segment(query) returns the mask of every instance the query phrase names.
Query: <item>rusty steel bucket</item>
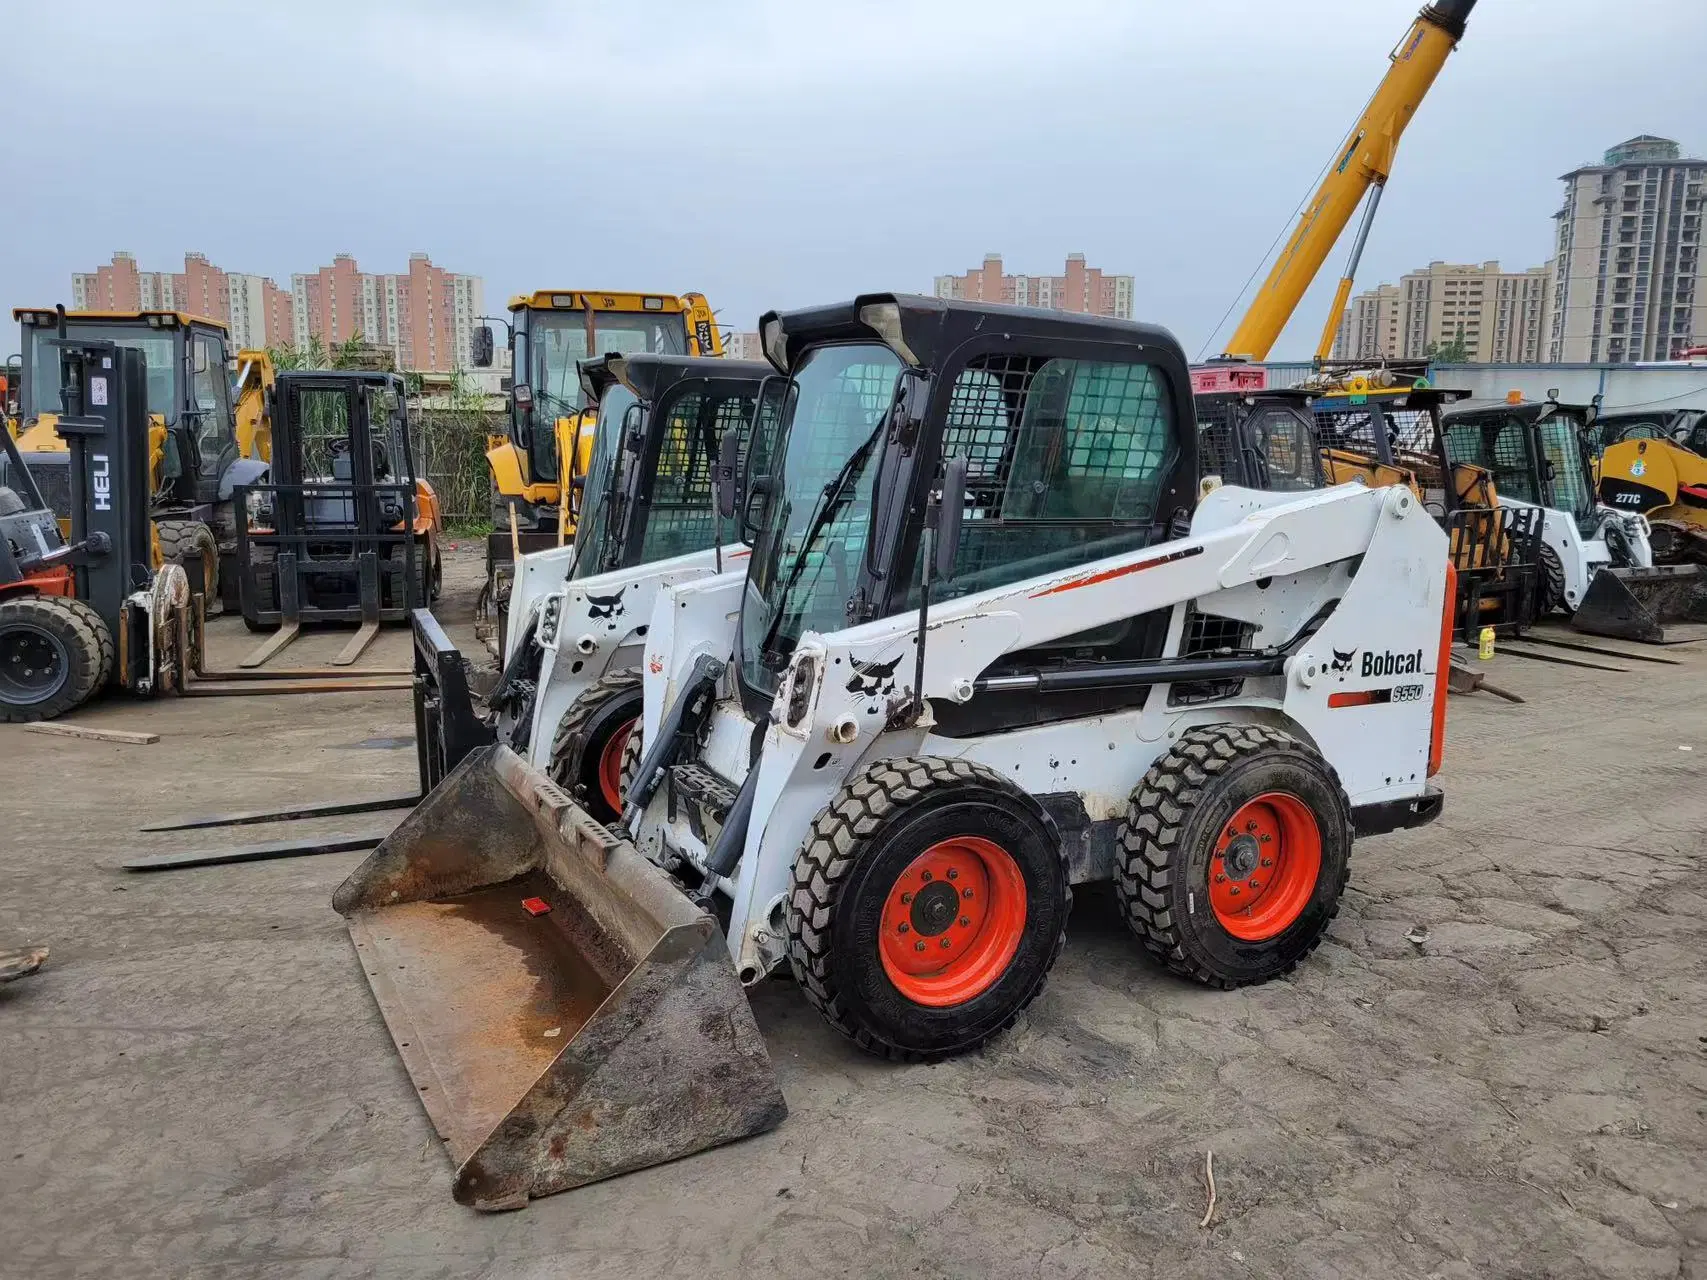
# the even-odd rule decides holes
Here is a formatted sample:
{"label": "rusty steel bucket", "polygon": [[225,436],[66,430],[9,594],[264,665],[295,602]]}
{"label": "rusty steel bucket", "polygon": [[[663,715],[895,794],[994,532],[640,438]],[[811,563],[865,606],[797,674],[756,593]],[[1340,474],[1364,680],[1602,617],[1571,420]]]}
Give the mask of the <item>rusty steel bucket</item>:
{"label": "rusty steel bucket", "polygon": [[453,1194],[459,1202],[485,1210],[518,1208],[537,1197],[664,1162],[773,1128],[787,1113],[774,1070],[716,924],[635,848],[583,813],[564,792],[506,748],[494,745],[471,752],[340,887],[332,902],[347,924],[377,1002],[426,1111],[456,1166]]}
{"label": "rusty steel bucket", "polygon": [[1595,574],[1579,608],[1570,618],[1574,629],[1590,634],[1656,644],[1671,644],[1707,639],[1707,578],[1699,565],[1673,565],[1648,568],[1603,568]]}

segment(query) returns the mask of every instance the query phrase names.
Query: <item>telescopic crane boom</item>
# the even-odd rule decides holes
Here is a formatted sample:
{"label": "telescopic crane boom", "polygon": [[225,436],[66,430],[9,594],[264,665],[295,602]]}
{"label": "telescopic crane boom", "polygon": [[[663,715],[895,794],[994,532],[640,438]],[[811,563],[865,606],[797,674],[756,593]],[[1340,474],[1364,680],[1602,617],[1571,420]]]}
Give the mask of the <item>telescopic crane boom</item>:
{"label": "telescopic crane boom", "polygon": [[1305,209],[1298,224],[1229,343],[1226,358],[1265,360],[1360,203],[1367,201],[1348,265],[1315,355],[1325,360],[1350,294],[1358,263],[1402,134],[1463,33],[1475,0],[1440,0],[1425,7],[1391,56],[1391,66],[1342,147],[1331,169]]}

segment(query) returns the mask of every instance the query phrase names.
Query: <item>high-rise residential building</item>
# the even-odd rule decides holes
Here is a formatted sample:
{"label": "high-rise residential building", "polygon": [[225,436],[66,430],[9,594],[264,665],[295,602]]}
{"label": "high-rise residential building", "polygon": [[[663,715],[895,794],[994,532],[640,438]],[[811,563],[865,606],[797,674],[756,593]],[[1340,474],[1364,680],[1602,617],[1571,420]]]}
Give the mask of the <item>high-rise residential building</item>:
{"label": "high-rise residential building", "polygon": [[1707,338],[1707,260],[1701,253],[1703,212],[1707,197],[1707,161],[1684,158],[1676,141],[1643,134],[1606,151],[1601,165],[1587,165],[1563,176],[1565,199],[1557,215],[1546,355],[1553,362],[1615,362],[1664,360]]}
{"label": "high-rise residential building", "polygon": [[92,272],[72,274],[72,309],[83,310],[132,311],[149,309],[170,310],[179,307],[176,291],[177,276],[170,272],[140,272],[133,255],[122,251],[113,253],[111,262]]}
{"label": "high-rise residential building", "polygon": [[441,372],[472,367],[472,333],[484,308],[482,279],[453,273],[434,266],[425,253],[411,254],[407,273],[375,275],[362,272],[351,254],[336,254],[332,264],[312,274],[296,274],[291,279],[296,332],[316,336],[331,345],[359,336],[371,343],[394,350],[400,368]]}
{"label": "high-rise residential building", "polygon": [[88,310],[177,310],[225,322],[232,328],[234,347],[280,345],[294,341],[288,294],[266,277],[223,272],[200,253],[187,253],[183,273],[139,271],[133,255],[116,251],[111,262],[92,272],[72,274],[72,308]]}
{"label": "high-rise residential building", "polygon": [[294,342],[292,295],[268,278],[252,274],[226,273],[228,303],[227,314],[234,347],[238,349],[282,345]]}
{"label": "high-rise residential building", "polygon": [[724,355],[728,358],[742,360],[761,361],[765,359],[760,332],[754,331],[724,330],[721,335]]}
{"label": "high-rise residential building", "polygon": [[986,254],[981,267],[959,276],[936,276],[933,292],[940,297],[1100,315],[1124,319],[1132,318],[1134,283],[1131,275],[1105,275],[1100,269],[1088,267],[1083,253],[1069,253],[1062,276],[1005,275],[1000,254]]}
{"label": "high-rise residential building", "polygon": [[1333,351],[1335,359],[1398,359],[1400,349],[1400,330],[1399,285],[1383,284],[1352,299],[1343,316]]}
{"label": "high-rise residential building", "polygon": [[333,345],[359,336],[367,343],[392,350],[399,368],[429,372],[447,372],[472,366],[472,334],[485,307],[481,278],[456,274],[434,266],[425,253],[412,254],[406,273],[378,275],[362,272],[351,254],[337,254],[330,266],[292,276],[288,292],[266,277],[223,271],[199,253],[187,253],[183,273],[141,273],[132,254],[120,252],[94,272],[72,274],[72,304],[74,308],[118,310],[177,309],[228,323],[235,348],[307,343],[313,336]]}
{"label": "high-rise residential building", "polygon": [[1520,272],[1504,272],[1496,260],[1474,265],[1437,262],[1403,276],[1398,285],[1384,285],[1354,297],[1341,322],[1334,349],[1335,359],[1424,359],[1443,348],[1461,347],[1466,361],[1477,363],[1517,363],[1537,361],[1542,356],[1548,269],[1545,265]]}

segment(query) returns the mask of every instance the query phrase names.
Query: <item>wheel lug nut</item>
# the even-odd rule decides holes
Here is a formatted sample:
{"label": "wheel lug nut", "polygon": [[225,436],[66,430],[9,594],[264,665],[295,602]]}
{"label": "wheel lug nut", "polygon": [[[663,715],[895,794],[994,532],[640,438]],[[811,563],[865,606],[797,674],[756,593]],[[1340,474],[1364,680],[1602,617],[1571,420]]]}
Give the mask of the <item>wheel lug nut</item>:
{"label": "wheel lug nut", "polygon": [[961,916],[958,922],[961,927],[969,927],[971,923],[970,918],[966,916]]}
{"label": "wheel lug nut", "polygon": [[1249,820],[1246,825],[1246,831],[1252,833],[1256,832],[1257,828],[1257,823],[1253,820]]}
{"label": "wheel lug nut", "polygon": [[940,947],[947,948],[951,946],[951,939],[945,936],[941,940]]}
{"label": "wheel lug nut", "polygon": [[1253,879],[1248,882],[1250,888],[1254,890],[1260,888],[1259,880]]}
{"label": "wheel lug nut", "polygon": [[1265,834],[1259,837],[1259,842],[1265,844],[1272,843],[1273,836]]}
{"label": "wheel lug nut", "polygon": [[913,900],[913,894],[910,892],[904,892],[901,896],[901,902],[904,904],[910,904]]}
{"label": "wheel lug nut", "polygon": [[973,890],[969,887],[962,890],[963,898],[970,900],[973,898],[974,894]]}
{"label": "wheel lug nut", "polygon": [[929,870],[921,872],[921,880],[925,882],[930,882],[933,878],[932,874]]}
{"label": "wheel lug nut", "polygon": [[908,933],[910,929],[909,923],[903,922],[898,925],[898,932],[902,934]]}
{"label": "wheel lug nut", "polygon": [[922,941],[918,941],[915,945],[915,950],[918,952],[922,952],[926,950],[926,944]]}
{"label": "wheel lug nut", "polygon": [[946,874],[948,879],[952,881],[958,879],[958,870],[954,868],[950,868]]}
{"label": "wheel lug nut", "polygon": [[1261,866],[1266,868],[1273,866],[1273,859],[1265,857],[1261,859]]}
{"label": "wheel lug nut", "polygon": [[1228,877],[1223,873],[1217,873],[1214,880],[1218,883],[1225,883]]}
{"label": "wheel lug nut", "polygon": [[1231,895],[1236,896],[1241,892],[1238,886],[1232,886],[1229,891]]}

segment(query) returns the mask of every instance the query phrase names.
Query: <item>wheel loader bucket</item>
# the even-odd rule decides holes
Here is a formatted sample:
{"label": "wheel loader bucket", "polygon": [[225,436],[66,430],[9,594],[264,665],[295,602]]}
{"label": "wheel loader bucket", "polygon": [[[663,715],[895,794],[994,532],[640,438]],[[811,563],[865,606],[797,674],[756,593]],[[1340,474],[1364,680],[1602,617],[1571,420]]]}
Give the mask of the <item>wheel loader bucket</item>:
{"label": "wheel loader bucket", "polygon": [[1707,638],[1707,580],[1700,565],[1678,565],[1647,568],[1604,568],[1596,573],[1571,623],[1575,629],[1591,634],[1664,645]]}
{"label": "wheel loader bucket", "polygon": [[471,752],[337,890],[332,905],[345,917],[364,971],[419,1097],[456,1165],[454,1194],[459,1203],[490,1210],[522,1207],[529,1199],[671,1160],[775,1127],[787,1113],[774,1070],[716,924],[636,849],[577,808],[565,793],[503,746]]}

